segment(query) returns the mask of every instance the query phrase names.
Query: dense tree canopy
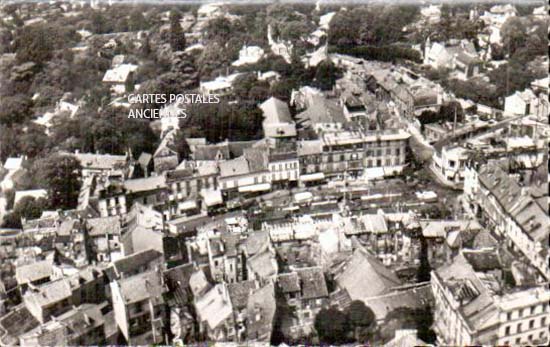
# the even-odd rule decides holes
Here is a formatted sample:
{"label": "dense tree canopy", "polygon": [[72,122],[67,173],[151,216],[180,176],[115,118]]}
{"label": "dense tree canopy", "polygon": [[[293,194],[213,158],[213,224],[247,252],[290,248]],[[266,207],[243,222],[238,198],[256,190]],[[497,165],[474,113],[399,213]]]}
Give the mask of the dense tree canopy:
{"label": "dense tree canopy", "polygon": [[183,51],[186,47],[186,43],[185,34],[181,26],[180,21],[181,16],[177,13],[179,12],[172,11],[170,15],[170,30],[169,35],[170,45],[174,51]]}
{"label": "dense tree canopy", "polygon": [[361,343],[367,343],[372,337],[376,323],[376,318],[373,311],[361,301],[356,300],[351,302],[349,306],[343,311],[337,309],[332,307],[327,309],[322,309],[315,318],[314,325],[321,343],[341,344],[355,341]]}
{"label": "dense tree canopy", "polygon": [[2,227],[11,228],[21,228],[21,219],[35,219],[41,216],[42,212],[48,208],[49,204],[47,200],[43,198],[36,199],[33,197],[27,196],[18,201],[13,210],[8,214],[4,218],[3,222]]}
{"label": "dense tree canopy", "polygon": [[338,344],[349,342],[347,335],[350,329],[348,320],[346,314],[335,308],[330,308],[328,309],[321,309],[318,313],[315,318],[314,326],[320,339],[321,343]]}
{"label": "dense tree canopy", "polygon": [[239,141],[259,139],[263,136],[262,125],[263,116],[261,111],[256,105],[244,104],[240,105],[232,104],[223,101],[218,104],[192,104],[188,109],[189,116],[185,119],[181,120],[180,128],[186,133],[187,137],[206,137],[208,141],[213,143],[227,140]]}
{"label": "dense tree canopy", "polygon": [[35,180],[36,186],[46,189],[48,193],[49,206],[53,209],[71,209],[75,208],[77,204],[80,186],[81,166],[77,159],[73,156],[54,153],[34,162],[31,170],[31,175]]}
{"label": "dense tree canopy", "polygon": [[411,23],[416,17],[418,13],[418,6],[388,6],[374,5],[372,6],[362,6],[351,9],[347,11],[340,11],[332,19],[329,32],[329,44],[344,47],[349,47],[355,45],[380,46],[393,44],[402,40],[403,36],[403,27]]}

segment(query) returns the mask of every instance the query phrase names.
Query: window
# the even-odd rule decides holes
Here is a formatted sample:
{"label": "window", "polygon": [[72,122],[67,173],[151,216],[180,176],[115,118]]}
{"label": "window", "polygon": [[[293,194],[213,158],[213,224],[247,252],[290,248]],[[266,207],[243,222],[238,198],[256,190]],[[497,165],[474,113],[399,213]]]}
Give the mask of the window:
{"label": "window", "polygon": [[545,326],[546,324],[546,317],[542,317],[541,320],[541,327]]}
{"label": "window", "polygon": [[396,148],[395,150],[395,154],[398,155],[400,155],[400,148]]}
{"label": "window", "polygon": [[391,148],[387,148],[386,151],[386,155],[391,155]]}
{"label": "window", "polygon": [[506,326],[505,329],[505,334],[506,336],[510,335],[510,326]]}
{"label": "window", "polygon": [[529,327],[530,329],[534,328],[534,326],[535,320],[530,320],[529,323]]}
{"label": "window", "polygon": [[517,333],[520,333],[522,330],[522,324],[520,323],[518,323],[517,328]]}
{"label": "window", "polygon": [[521,338],[516,338],[516,343],[515,341],[516,345],[519,345],[521,342]]}
{"label": "window", "polygon": [[376,154],[377,152],[377,156],[382,156],[382,150],[381,149],[377,149]]}
{"label": "window", "polygon": [[507,319],[508,321],[512,319],[512,314],[513,313],[509,312],[507,314]]}

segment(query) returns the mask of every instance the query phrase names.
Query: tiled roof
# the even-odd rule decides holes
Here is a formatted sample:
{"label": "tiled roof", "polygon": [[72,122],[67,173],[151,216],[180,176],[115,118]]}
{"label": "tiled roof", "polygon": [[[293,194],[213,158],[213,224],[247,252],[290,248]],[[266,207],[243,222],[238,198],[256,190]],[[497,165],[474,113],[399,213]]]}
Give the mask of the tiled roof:
{"label": "tiled roof", "polygon": [[266,250],[265,251],[258,253],[248,259],[248,265],[253,273],[257,274],[261,279],[265,279],[272,276],[277,274],[278,266],[274,254]]}
{"label": "tiled roof", "polygon": [[16,279],[19,284],[25,284],[51,276],[53,272],[53,265],[51,260],[42,260],[29,264],[16,267]]}
{"label": "tiled roof", "polygon": [[125,166],[127,162],[127,157],[123,155],[97,154],[91,153],[79,153],[74,155],[79,161],[84,169],[97,169],[108,170],[117,169]]}
{"label": "tiled roof", "polygon": [[137,270],[149,264],[153,261],[162,257],[163,255],[162,253],[156,250],[152,249],[148,249],[116,260],[113,263],[113,267],[119,276],[125,273],[132,273]]}
{"label": "tiled roof", "polygon": [[344,267],[343,271],[337,275],[336,280],[339,286],[346,289],[353,300],[363,300],[367,298],[381,295],[389,292],[391,288],[401,285],[401,282],[394,273],[377,260],[375,256],[369,253],[364,248],[360,247],[354,251],[350,260]]}
{"label": "tiled roof", "polygon": [[528,190],[519,186],[515,180],[504,172],[501,168],[493,164],[488,164],[480,168],[478,177],[481,184],[492,193],[505,212],[509,214],[530,238],[545,245],[548,243],[550,223],[547,215],[540,205],[528,194]]}
{"label": "tiled roof", "polygon": [[128,192],[132,193],[148,191],[159,189],[166,187],[166,178],[162,174],[158,176],[150,176],[152,177],[133,179],[124,181],[124,186]]}
{"label": "tiled roof", "polygon": [[86,220],[86,225],[90,236],[121,235],[121,229],[120,216],[109,216],[107,217],[91,218]]}
{"label": "tiled roof", "polygon": [[300,283],[302,295],[302,299],[306,299],[328,298],[328,290],[326,284],[325,278],[321,267],[312,267],[308,268],[301,268],[296,270],[297,273],[300,280]]}
{"label": "tiled roof", "polygon": [[295,272],[291,272],[293,273],[289,273],[279,274],[277,278],[277,284],[280,289],[283,293],[287,293],[298,292],[300,291],[300,280],[297,273]]}
{"label": "tiled roof", "polygon": [[269,284],[255,291],[249,298],[247,308],[248,313],[247,322],[247,339],[252,340],[270,342],[276,308],[276,304],[274,288],[274,284],[270,283]]}
{"label": "tiled roof", "polygon": [[227,285],[229,293],[233,308],[239,310],[246,308],[249,298],[251,294],[257,287],[256,281],[251,280],[244,281],[235,283],[230,283]]}
{"label": "tiled roof", "polygon": [[248,161],[243,157],[238,158],[230,160],[219,163],[220,173],[221,177],[228,177],[248,174],[249,172]]}
{"label": "tiled roof", "polygon": [[329,100],[320,95],[313,95],[313,103],[306,110],[301,113],[297,115],[297,118],[304,120],[309,120],[312,124],[325,123],[344,123],[345,119],[342,107],[337,104],[335,100]]}
{"label": "tiled roof", "polygon": [[461,302],[460,312],[472,330],[481,330],[490,326],[498,323],[498,310],[494,303],[492,298],[482,281],[478,278],[473,267],[463,255],[459,254],[454,258],[452,263],[444,266],[436,270],[437,275],[453,294],[458,302]]}
{"label": "tiled roof", "polygon": [[199,319],[204,322],[205,321],[210,329],[215,329],[226,320],[230,318],[233,313],[233,308],[227,291],[226,284],[222,283],[217,285],[197,300],[195,306]]}
{"label": "tiled roof", "polygon": [[274,97],[270,97],[269,99],[263,102],[260,106],[264,114],[265,120],[263,121],[268,124],[287,123],[291,123],[292,120],[288,106],[286,103]]}
{"label": "tiled roof", "polygon": [[25,301],[29,301],[38,306],[42,307],[57,303],[63,300],[70,298],[72,294],[72,289],[70,283],[64,279],[60,279],[55,281],[49,282],[39,287],[37,291],[27,291],[24,296],[25,296]]}
{"label": "tiled roof", "polygon": [[162,295],[164,291],[159,272],[154,271],[151,271],[121,279],[117,281],[123,298],[126,304],[138,302],[147,299],[162,300]]}

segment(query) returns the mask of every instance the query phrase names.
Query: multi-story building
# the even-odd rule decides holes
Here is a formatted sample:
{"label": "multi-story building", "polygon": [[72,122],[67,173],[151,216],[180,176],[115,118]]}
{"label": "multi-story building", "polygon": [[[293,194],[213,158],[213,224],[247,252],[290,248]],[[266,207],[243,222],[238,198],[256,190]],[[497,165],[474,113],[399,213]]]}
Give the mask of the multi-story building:
{"label": "multi-story building", "polygon": [[533,266],[539,270],[547,281],[550,277],[550,271],[548,263],[548,247],[550,226],[547,213],[544,207],[530,195],[528,187],[521,187],[518,182],[495,163],[489,163],[485,165],[478,165],[471,163],[468,168],[467,179],[465,183],[465,194],[474,213],[484,221],[492,226],[497,233],[505,237],[512,249],[518,251],[527,257]]}
{"label": "multi-story building", "polygon": [[236,196],[236,193],[256,193],[271,190],[271,173],[269,170],[269,157],[267,148],[251,148],[245,150],[244,155],[238,158],[221,162],[219,165],[220,171],[219,186],[226,196],[230,198]]}
{"label": "multi-story building", "polygon": [[300,176],[300,185],[306,185],[315,184],[324,181],[325,175],[321,167],[323,151],[323,142],[320,140],[309,140],[307,141],[300,141],[297,145],[297,154],[299,162]]}
{"label": "multi-story building", "polygon": [[222,233],[208,238],[207,245],[210,268],[212,276],[215,280],[220,282],[235,283],[241,279],[241,275],[240,268],[241,268],[240,259],[237,249],[240,237],[238,234]]}
{"label": "multi-story building", "polygon": [[550,291],[544,286],[525,289],[520,288],[506,289],[495,274],[487,270],[490,266],[486,262],[482,263],[476,260],[472,261],[462,252],[454,258],[452,263],[432,272],[431,283],[434,297],[435,317],[439,317],[435,322],[434,327],[441,345],[548,345],[548,325],[550,321],[550,307],[548,303],[550,296]]}
{"label": "multi-story building", "polygon": [[235,319],[233,313],[233,309],[226,283],[221,283],[212,288],[195,300],[195,308],[199,325],[200,332],[207,336],[209,340],[218,341],[235,341],[237,337],[235,326]]}
{"label": "multi-story building", "polygon": [[268,169],[271,174],[271,183],[274,188],[281,187],[283,188],[291,186],[295,186],[299,178],[299,161],[296,152],[281,153],[277,153],[270,151],[268,159],[269,162]]}
{"label": "multi-story building", "polygon": [[27,332],[18,337],[20,346],[68,346],[77,345],[81,346],[90,345],[101,345],[105,343],[105,329],[104,325],[105,321],[101,311],[101,306],[94,304],[85,304],[74,308],[50,321]]}
{"label": "multi-story building", "polygon": [[27,291],[23,297],[23,301],[28,310],[40,323],[44,323],[50,320],[53,316],[58,316],[70,310],[73,305],[77,306],[83,303],[99,303],[106,299],[104,287],[105,283],[105,279],[100,272],[94,269],[85,269],[69,277],[58,279]]}
{"label": "multi-story building", "polygon": [[346,174],[356,176],[367,173],[373,169],[378,170],[383,170],[385,175],[389,175],[401,172],[406,164],[406,156],[408,145],[409,134],[402,130],[386,130],[382,131],[365,132],[359,131],[347,131],[335,133],[329,133],[323,134],[321,138],[323,147],[323,151],[321,159],[321,170],[327,176],[342,176]]}
{"label": "multi-story building", "polygon": [[306,268],[299,268],[292,272],[278,275],[277,279],[278,289],[290,306],[294,308],[296,313],[291,324],[291,333],[301,336],[307,335],[313,331],[313,326],[315,317],[320,310],[328,305],[329,297],[323,272],[322,267],[310,267]]}
{"label": "multi-story building", "polygon": [[110,285],[112,297],[112,303],[116,324],[128,343],[132,345],[142,345],[156,343],[162,343],[164,340],[164,330],[166,322],[166,314],[165,303],[163,295],[166,291],[162,276],[159,271],[150,271],[113,281]]}
{"label": "multi-story building", "polygon": [[218,170],[216,166],[203,165],[205,166],[200,166],[196,169],[178,169],[165,172],[166,183],[170,191],[168,199],[172,206],[171,214],[176,216],[181,215],[188,214],[199,209],[196,200],[200,195],[200,193],[203,189],[210,190],[218,188]]}

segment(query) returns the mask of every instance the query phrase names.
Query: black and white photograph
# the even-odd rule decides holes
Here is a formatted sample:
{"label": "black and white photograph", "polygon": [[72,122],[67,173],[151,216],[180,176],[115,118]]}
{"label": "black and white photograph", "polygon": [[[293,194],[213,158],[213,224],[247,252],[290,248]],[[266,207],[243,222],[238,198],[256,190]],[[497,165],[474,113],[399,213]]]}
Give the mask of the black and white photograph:
{"label": "black and white photograph", "polygon": [[550,345],[549,84],[549,2],[535,0],[0,0],[0,347],[114,346],[273,347],[387,347],[546,346]]}

